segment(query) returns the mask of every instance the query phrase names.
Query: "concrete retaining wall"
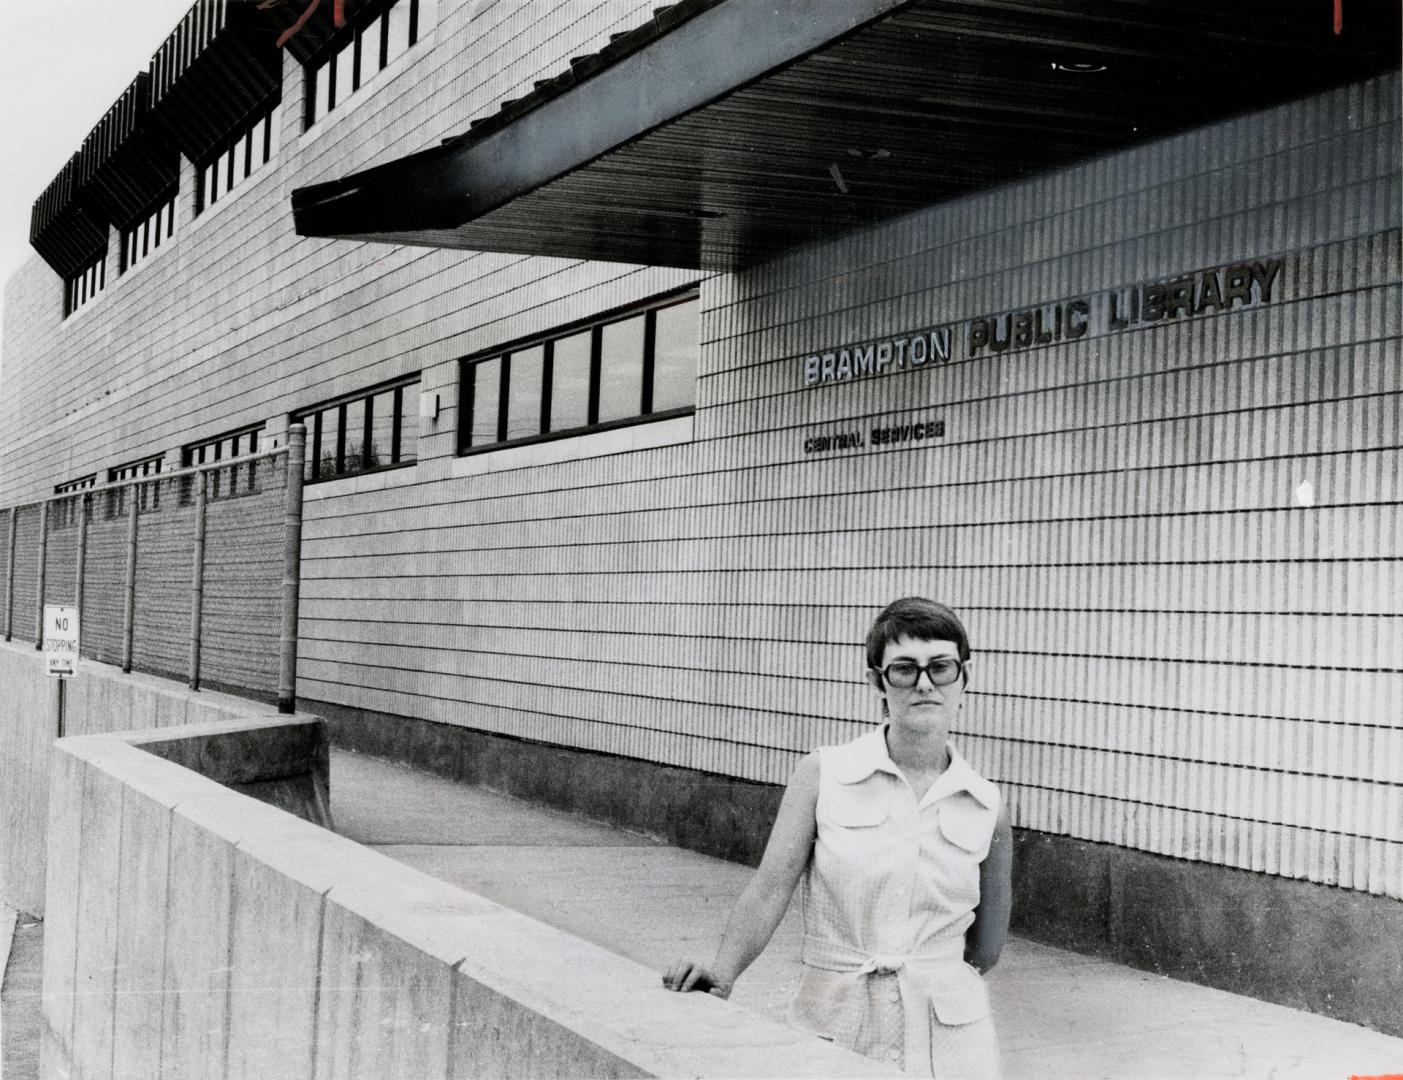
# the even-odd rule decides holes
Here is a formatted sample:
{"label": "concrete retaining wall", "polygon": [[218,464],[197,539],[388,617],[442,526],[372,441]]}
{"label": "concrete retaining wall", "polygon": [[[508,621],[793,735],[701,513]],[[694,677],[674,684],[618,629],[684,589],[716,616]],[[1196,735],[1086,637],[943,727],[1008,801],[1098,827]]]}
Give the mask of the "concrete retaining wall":
{"label": "concrete retaining wall", "polygon": [[22,911],[38,914],[43,913],[44,853],[48,782],[48,754],[56,723],[56,692],[52,681],[45,677],[42,660],[33,649],[0,643],[0,793],[0,902]]}
{"label": "concrete retaining wall", "polygon": [[[58,681],[45,676],[42,656],[32,645],[0,642],[0,813],[0,902],[34,915],[44,915],[45,847],[50,747],[60,728]],[[118,668],[84,659],[77,677],[64,683],[62,729],[67,736],[229,721],[237,717],[278,717],[275,707],[215,692],[193,692],[169,680],[141,674],[123,674]]]}
{"label": "concrete retaining wall", "polygon": [[[656,972],[421,873],[144,751],[166,735],[72,737],[55,743],[50,805],[50,852],[43,994],[46,1026],[42,1076],[244,1077],[413,1078],[504,1076],[890,1076],[882,1066],[711,997],[664,992]],[[239,731],[237,723],[206,730],[202,738]]]}

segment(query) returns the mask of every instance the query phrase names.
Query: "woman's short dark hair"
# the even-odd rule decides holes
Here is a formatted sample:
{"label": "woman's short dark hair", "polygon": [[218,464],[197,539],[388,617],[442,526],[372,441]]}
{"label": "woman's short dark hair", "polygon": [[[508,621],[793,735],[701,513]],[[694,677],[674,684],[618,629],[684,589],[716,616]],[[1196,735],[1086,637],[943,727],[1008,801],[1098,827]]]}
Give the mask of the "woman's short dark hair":
{"label": "woman's short dark hair", "polygon": [[907,597],[892,602],[878,614],[866,636],[866,651],[868,667],[879,670],[887,647],[903,637],[925,641],[950,641],[956,644],[960,661],[967,661],[970,655],[967,632],[956,613],[946,605],[920,597]]}

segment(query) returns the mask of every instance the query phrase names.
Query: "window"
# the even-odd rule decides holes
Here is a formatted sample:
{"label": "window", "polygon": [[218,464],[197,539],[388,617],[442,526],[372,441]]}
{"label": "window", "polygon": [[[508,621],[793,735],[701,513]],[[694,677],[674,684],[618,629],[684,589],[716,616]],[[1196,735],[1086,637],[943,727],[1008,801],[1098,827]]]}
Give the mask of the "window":
{"label": "window", "polygon": [[199,168],[194,212],[198,215],[210,208],[275,155],[278,147],[278,100],[274,100],[262,109],[249,121],[236,130],[221,146],[218,152]]}
{"label": "window", "polygon": [[417,43],[432,18],[434,3],[430,0],[384,0],[369,6],[352,24],[340,31],[306,69],[304,128],[310,128],[325,115],[341,105],[404,52]]}
{"label": "window", "polygon": [[154,253],[174,235],[176,226],[176,211],[177,191],[172,191],[154,210],[131,226],[122,230],[121,257],[118,271],[124,273]]}
{"label": "window", "polygon": [[55,486],[54,493],[58,495],[73,493],[94,487],[96,483],[96,474],[91,474]]}
{"label": "window", "polygon": [[686,414],[694,408],[699,344],[699,302],[695,292],[659,299],[595,322],[463,361],[459,453]]}
{"label": "window", "polygon": [[[241,457],[258,452],[263,424],[258,424],[234,430],[207,440],[187,445],[182,450],[182,468],[188,468]],[[206,486],[206,499],[228,498],[257,493],[257,470],[254,464],[209,470]],[[189,502],[193,495],[193,478],[186,477],[181,486],[181,503]]]}
{"label": "window", "polygon": [[[83,501],[79,499],[59,499],[52,504],[50,514],[50,528],[63,529],[77,524],[77,510]],[[94,487],[96,483],[96,474],[91,474],[55,486],[54,495],[72,494]]]}
{"label": "window", "polygon": [[65,295],[64,312],[65,318],[104,291],[106,284],[106,252],[98,256],[83,269],[65,279]]}
{"label": "window", "polygon": [[306,481],[317,481],[413,464],[417,459],[417,416],[416,401],[419,376],[415,375],[356,395],[334,400],[294,414],[292,420],[307,426]]}
{"label": "window", "polygon": [[[138,512],[145,513],[159,508],[160,484],[154,482],[110,489],[106,493],[106,514],[109,519],[123,517],[127,512],[127,492],[134,489],[137,493]],[[108,483],[119,483],[145,477],[160,476],[164,459],[160,456],[142,459],[109,469],[107,475]]]}

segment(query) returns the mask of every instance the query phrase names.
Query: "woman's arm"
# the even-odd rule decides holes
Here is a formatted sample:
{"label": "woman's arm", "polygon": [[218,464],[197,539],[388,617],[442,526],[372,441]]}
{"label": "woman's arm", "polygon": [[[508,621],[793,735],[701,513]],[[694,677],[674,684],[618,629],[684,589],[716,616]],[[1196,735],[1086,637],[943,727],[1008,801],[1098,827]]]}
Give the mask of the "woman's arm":
{"label": "woman's arm", "polygon": [[796,769],[787,786],[760,865],[736,903],[714,960],[708,968],[690,957],[675,962],[663,976],[664,986],[673,991],[703,990],[727,998],[736,979],[764,949],[784,915],[796,885],[810,857],[816,833],[815,814],[819,783],[819,761],[817,753],[808,755]]}
{"label": "woman's arm", "polygon": [[1006,807],[1001,804],[989,852],[980,867],[980,901],[976,909],[974,922],[966,933],[965,959],[982,973],[991,969],[997,962],[1007,936],[1012,900],[1011,872],[1012,868],[1012,835]]}

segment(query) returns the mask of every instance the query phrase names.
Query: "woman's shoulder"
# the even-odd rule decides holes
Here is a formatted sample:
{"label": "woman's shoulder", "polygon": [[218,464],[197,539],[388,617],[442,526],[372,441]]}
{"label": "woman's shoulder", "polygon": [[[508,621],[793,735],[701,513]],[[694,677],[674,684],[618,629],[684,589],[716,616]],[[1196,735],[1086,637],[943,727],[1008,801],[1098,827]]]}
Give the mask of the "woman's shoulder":
{"label": "woman's shoulder", "polygon": [[887,757],[883,726],[878,726],[845,743],[818,747],[808,755],[815,763],[814,767],[825,783],[838,783],[851,784],[859,782],[883,770]]}
{"label": "woman's shoulder", "polygon": [[816,747],[811,753],[829,758],[859,756],[885,753],[884,724],[868,729],[848,741]]}
{"label": "woman's shoulder", "polygon": [[951,745],[950,769],[957,780],[957,787],[967,791],[973,796],[991,809],[998,809],[1001,801],[1001,795],[996,785],[982,774]]}

